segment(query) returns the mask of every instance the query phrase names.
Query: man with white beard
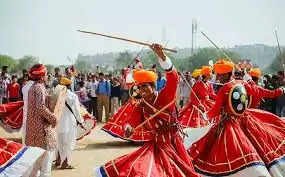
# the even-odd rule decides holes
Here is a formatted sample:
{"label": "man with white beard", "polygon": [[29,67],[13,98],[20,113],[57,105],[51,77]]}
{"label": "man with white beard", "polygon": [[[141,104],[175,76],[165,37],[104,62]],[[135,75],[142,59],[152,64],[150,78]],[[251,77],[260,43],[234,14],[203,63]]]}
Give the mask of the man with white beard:
{"label": "man with white beard", "polygon": [[72,80],[64,77],[62,77],[60,81],[60,84],[65,86],[68,88],[67,91],[66,97],[65,106],[63,109],[62,115],[57,125],[57,155],[56,166],[61,166],[61,169],[71,169],[75,168],[71,166],[71,155],[76,143],[77,124],[82,124],[84,121],[80,114],[80,103],[77,95],[71,91]]}
{"label": "man with white beard", "polygon": [[22,131],[21,129],[22,133],[22,144],[26,145],[25,144],[26,128],[27,111],[28,103],[28,93],[31,86],[33,85],[34,81],[30,80],[23,86],[22,90],[23,98],[24,105],[23,108],[23,118]]}

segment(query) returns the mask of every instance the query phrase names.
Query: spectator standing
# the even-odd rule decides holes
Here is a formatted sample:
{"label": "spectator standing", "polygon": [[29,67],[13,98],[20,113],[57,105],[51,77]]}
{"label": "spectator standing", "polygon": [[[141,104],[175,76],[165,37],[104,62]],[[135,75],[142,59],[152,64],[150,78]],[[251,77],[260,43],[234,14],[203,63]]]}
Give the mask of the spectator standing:
{"label": "spectator standing", "polygon": [[109,98],[111,94],[111,91],[110,82],[106,81],[103,73],[99,73],[99,81],[98,86],[96,92],[97,96],[98,112],[98,121],[101,122],[102,122],[103,108],[104,106],[105,113],[105,117],[107,122],[109,118]]}
{"label": "spectator standing", "polygon": [[62,76],[60,72],[60,68],[56,67],[54,71],[55,71],[55,72],[52,82],[52,86],[55,88],[59,83],[61,76]]}
{"label": "spectator standing", "polygon": [[88,104],[87,111],[90,113],[92,113],[91,102],[90,91],[91,89],[92,79],[91,75],[88,74],[87,77],[87,81],[84,83],[86,83],[86,87],[87,95],[89,99],[88,100]]}
{"label": "spectator standing", "polygon": [[22,72],[22,77],[18,79],[18,82],[21,88],[23,87],[25,80],[26,82],[26,77],[28,74],[27,70],[25,69],[23,69]]}
{"label": "spectator standing", "polygon": [[166,83],[166,79],[163,77],[162,76],[161,72],[158,72],[158,78],[156,82],[156,91],[159,92],[163,89]]}
{"label": "spectator standing", "polygon": [[129,89],[126,82],[126,77],[129,72],[131,72],[129,68],[124,68],[122,71],[120,81],[121,91],[120,95],[121,105],[124,105],[127,101],[129,98]]}
{"label": "spectator standing", "polygon": [[119,104],[120,90],[120,83],[118,78],[114,77],[112,82],[111,89],[111,110],[110,115],[111,113],[110,117],[111,117],[117,112],[119,108]]}
{"label": "spectator standing", "polygon": [[80,86],[79,90],[77,92],[79,96],[80,103],[83,104],[87,109],[89,105],[89,100],[87,92],[85,85],[85,83],[83,80],[79,82],[79,86]]}
{"label": "spectator standing", "polygon": [[10,82],[9,78],[7,72],[8,74],[8,66],[4,66],[3,65],[2,70],[0,77],[0,104],[4,104],[8,102],[8,96],[7,89]]}
{"label": "spectator standing", "polygon": [[[190,88],[186,82],[183,78],[180,78],[179,88],[180,92],[180,105],[182,108],[184,104],[185,105],[189,104],[190,100]],[[188,72],[187,72],[184,77],[187,80],[191,87],[193,87],[193,82],[191,77]]]}
{"label": "spectator standing", "polygon": [[90,97],[90,103],[89,101],[90,105],[89,106],[91,109],[90,113],[93,113],[93,116],[97,118],[98,114],[97,105],[97,98],[96,91],[98,86],[98,82],[95,74],[93,75],[92,76],[92,81],[91,79],[90,89],[88,93],[89,99]]}
{"label": "spectator standing", "polygon": [[17,77],[16,75],[12,75],[12,82],[9,84],[7,89],[8,93],[9,102],[14,102],[19,101],[20,97],[20,86],[18,82],[17,81]]}
{"label": "spectator standing", "polygon": [[[278,115],[280,117],[284,117],[285,115],[285,96],[284,94],[280,96],[281,97],[276,98],[276,115]],[[284,80],[285,82],[284,77],[284,73],[283,71],[279,71],[278,74],[278,86],[280,87],[284,87],[285,85]]]}
{"label": "spectator standing", "polygon": [[71,91],[74,92],[75,92],[76,79],[75,78],[72,73],[71,69],[68,67],[66,68],[65,69],[65,73],[66,77],[72,80]]}

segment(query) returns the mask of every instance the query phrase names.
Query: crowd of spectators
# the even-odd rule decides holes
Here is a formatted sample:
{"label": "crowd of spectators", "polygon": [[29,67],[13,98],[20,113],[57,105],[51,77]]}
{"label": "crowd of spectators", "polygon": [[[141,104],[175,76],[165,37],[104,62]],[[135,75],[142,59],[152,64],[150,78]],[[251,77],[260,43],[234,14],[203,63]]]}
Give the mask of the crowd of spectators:
{"label": "crowd of spectators", "polygon": [[[59,83],[60,78],[63,76],[70,78],[73,82],[71,89],[78,95],[80,101],[99,122],[105,122],[116,113],[121,105],[125,104],[129,97],[129,89],[124,75],[124,71],[120,74],[113,75],[110,73],[106,74],[98,70],[92,73],[76,73],[73,66],[67,68],[63,71],[59,68],[55,68],[54,72],[49,71],[46,86],[51,92]],[[7,66],[3,66],[1,71],[0,80],[0,104],[22,100],[22,95],[21,88],[25,85],[29,78],[27,70],[23,70],[21,75],[12,74],[10,77]],[[180,74],[179,88],[177,94],[177,104],[180,108],[189,103],[191,88],[199,77],[194,79],[191,74],[191,72],[185,72]],[[279,116],[285,116],[285,95],[274,99],[263,99],[260,108],[268,111]],[[280,71],[275,74],[265,74],[260,81],[260,85],[267,89],[272,90],[285,85],[284,72]],[[166,82],[165,78],[161,72],[157,72],[158,78],[156,85],[156,91],[159,92],[164,86]],[[106,120],[102,120],[104,116]]]}

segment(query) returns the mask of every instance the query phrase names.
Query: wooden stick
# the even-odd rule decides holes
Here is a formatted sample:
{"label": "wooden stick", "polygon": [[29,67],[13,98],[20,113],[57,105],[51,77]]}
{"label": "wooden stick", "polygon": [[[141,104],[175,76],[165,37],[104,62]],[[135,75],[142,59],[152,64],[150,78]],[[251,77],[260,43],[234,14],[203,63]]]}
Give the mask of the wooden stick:
{"label": "wooden stick", "polygon": [[285,68],[284,63],[282,57],[282,53],[279,42],[277,31],[277,29],[275,29],[275,35],[278,47],[280,55],[280,64],[282,64],[283,70],[284,72],[285,70]]}
{"label": "wooden stick", "polygon": [[222,52],[223,55],[228,59],[233,62],[231,58],[225,53],[225,51],[218,47],[203,31],[201,31],[201,34],[208,39],[211,44],[213,44],[218,51]]}
{"label": "wooden stick", "polygon": [[[131,40],[124,38],[112,36],[98,33],[85,31],[79,30],[77,31],[80,32],[84,33],[97,35],[105,37],[114,39],[121,40],[133,43],[136,43],[137,44],[146,46],[151,47],[151,44],[144,42],[137,41],[133,40]],[[167,48],[163,48],[163,50],[164,50],[172,52],[177,53],[177,50]]]}
{"label": "wooden stick", "polygon": [[170,106],[176,102],[176,99],[173,100],[157,112],[150,117],[148,118],[143,122],[136,127],[135,126],[134,131],[140,128],[149,121],[156,117],[158,115],[165,110]]}

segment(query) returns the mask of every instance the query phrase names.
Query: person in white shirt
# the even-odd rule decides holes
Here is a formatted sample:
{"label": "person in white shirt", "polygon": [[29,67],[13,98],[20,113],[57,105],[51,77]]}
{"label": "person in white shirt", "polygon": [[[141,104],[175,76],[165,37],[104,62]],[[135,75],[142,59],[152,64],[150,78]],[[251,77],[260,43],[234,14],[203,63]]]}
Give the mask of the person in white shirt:
{"label": "person in white shirt", "polygon": [[56,128],[57,134],[57,155],[56,166],[61,166],[61,169],[72,169],[75,168],[71,166],[71,158],[72,152],[74,149],[76,142],[77,123],[82,125],[84,121],[80,113],[80,103],[77,95],[71,91],[72,80],[68,79],[69,78],[62,77],[59,84],[67,86],[67,92],[66,97],[65,106],[63,109],[63,111]]}
{"label": "person in white shirt", "polygon": [[29,80],[23,87],[22,89],[23,99],[24,104],[23,109],[23,122],[21,131],[22,133],[22,144],[26,145],[25,144],[26,128],[26,126],[27,113],[28,101],[28,94],[29,90],[33,84],[35,82],[31,80]]}
{"label": "person in white shirt", "polygon": [[93,113],[93,116],[96,117],[98,116],[97,105],[97,99],[96,90],[98,86],[98,82],[96,76],[94,75],[92,75],[92,79],[90,83],[90,89],[88,91],[88,95],[90,98],[91,99],[89,107],[90,109],[90,111],[88,112]]}

